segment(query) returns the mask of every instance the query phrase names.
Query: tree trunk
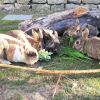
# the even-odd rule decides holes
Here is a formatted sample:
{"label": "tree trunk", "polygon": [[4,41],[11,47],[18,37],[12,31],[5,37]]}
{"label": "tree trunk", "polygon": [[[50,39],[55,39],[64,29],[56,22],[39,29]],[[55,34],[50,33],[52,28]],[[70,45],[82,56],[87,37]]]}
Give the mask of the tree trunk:
{"label": "tree trunk", "polygon": [[71,27],[71,25],[73,25],[78,17],[79,20],[81,25],[86,24],[86,23],[94,26],[98,28],[100,28],[100,11],[96,10],[92,10],[90,11],[84,7],[77,7],[77,8],[61,12],[56,13],[43,17],[38,18],[33,20],[21,22],[19,25],[19,29],[20,29],[26,32],[33,28],[38,27],[45,27],[49,29],[55,30],[57,31],[59,35],[63,33],[66,28]]}

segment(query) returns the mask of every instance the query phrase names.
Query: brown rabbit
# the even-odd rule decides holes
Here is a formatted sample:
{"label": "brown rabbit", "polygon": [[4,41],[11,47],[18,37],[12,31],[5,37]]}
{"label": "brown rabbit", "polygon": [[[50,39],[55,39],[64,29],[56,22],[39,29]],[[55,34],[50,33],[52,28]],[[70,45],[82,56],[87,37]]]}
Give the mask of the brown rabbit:
{"label": "brown rabbit", "polygon": [[73,47],[74,48],[80,51],[82,51],[88,55],[88,56],[93,58],[96,59],[100,60],[100,38],[95,36],[95,37],[88,38],[89,33],[89,29],[87,28],[86,27],[82,33],[81,37],[74,42]]}
{"label": "brown rabbit", "polygon": [[64,36],[68,36],[66,35],[71,36],[72,36],[77,38],[81,36],[82,31],[86,28],[90,29],[89,30],[89,37],[96,36],[98,35],[98,32],[97,27],[94,26],[86,23],[84,24],[80,24],[79,18],[78,20],[77,18],[75,23],[76,24],[74,24],[68,28],[67,28],[63,34]]}
{"label": "brown rabbit", "polygon": [[80,30],[80,26],[81,28],[80,24],[79,19],[76,19],[75,24],[67,28],[66,29],[64,33],[63,32],[63,36],[68,36],[66,35],[71,36],[77,36]]}

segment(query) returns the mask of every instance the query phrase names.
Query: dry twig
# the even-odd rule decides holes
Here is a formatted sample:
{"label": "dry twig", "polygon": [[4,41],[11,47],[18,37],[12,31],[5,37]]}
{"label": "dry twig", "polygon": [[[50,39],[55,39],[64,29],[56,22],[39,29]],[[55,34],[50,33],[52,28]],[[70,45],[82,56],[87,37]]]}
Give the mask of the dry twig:
{"label": "dry twig", "polygon": [[60,74],[56,84],[54,90],[52,97],[53,99],[57,91],[59,82],[60,82],[61,76],[61,74]]}

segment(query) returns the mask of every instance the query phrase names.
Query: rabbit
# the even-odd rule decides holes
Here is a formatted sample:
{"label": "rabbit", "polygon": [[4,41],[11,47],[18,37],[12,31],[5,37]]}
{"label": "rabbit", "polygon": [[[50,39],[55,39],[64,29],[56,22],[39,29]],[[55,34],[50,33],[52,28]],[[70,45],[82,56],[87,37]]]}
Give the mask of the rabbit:
{"label": "rabbit", "polygon": [[88,37],[89,35],[89,29],[87,28],[85,28],[81,35],[81,37],[74,42],[73,47],[74,48],[87,54],[89,57],[100,60],[100,38],[96,36],[92,37]]}
{"label": "rabbit", "polygon": [[98,29],[97,31],[97,27],[94,26],[86,23],[82,24],[81,25],[79,19],[76,19],[76,20],[75,24],[66,29],[64,33],[63,32],[63,36],[72,36],[76,38],[79,38],[81,35],[82,31],[86,28],[88,28],[90,30],[89,33],[89,37],[96,36],[99,34]]}
{"label": "rabbit", "polygon": [[65,33],[64,31],[63,36],[73,36],[73,37],[77,36],[79,32],[81,27],[80,28],[80,24],[79,19],[76,19],[75,24],[71,25],[70,27],[66,28]]}
{"label": "rabbit", "polygon": [[39,56],[38,58],[38,53],[36,49],[31,46],[26,44],[19,40],[11,36],[4,34],[0,34],[0,63],[7,64],[11,64],[11,62],[21,62],[25,63],[29,65],[33,65],[36,61],[37,63]]}
{"label": "rabbit", "polygon": [[39,43],[39,40],[37,35],[33,35],[35,36],[33,37],[30,36],[24,32],[20,30],[11,30],[7,32],[6,33],[6,34],[11,36],[21,41],[22,43],[23,41],[26,45],[31,46],[38,50],[39,50],[39,45],[38,47]]}

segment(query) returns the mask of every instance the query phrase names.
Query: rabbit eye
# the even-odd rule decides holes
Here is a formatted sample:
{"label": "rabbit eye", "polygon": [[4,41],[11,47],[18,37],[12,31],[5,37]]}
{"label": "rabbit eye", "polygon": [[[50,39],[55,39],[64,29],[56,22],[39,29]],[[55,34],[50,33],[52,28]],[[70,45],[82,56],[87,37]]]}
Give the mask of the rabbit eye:
{"label": "rabbit eye", "polygon": [[78,32],[79,32],[79,30],[75,31]]}
{"label": "rabbit eye", "polygon": [[76,44],[79,44],[81,42],[77,41],[76,40]]}

